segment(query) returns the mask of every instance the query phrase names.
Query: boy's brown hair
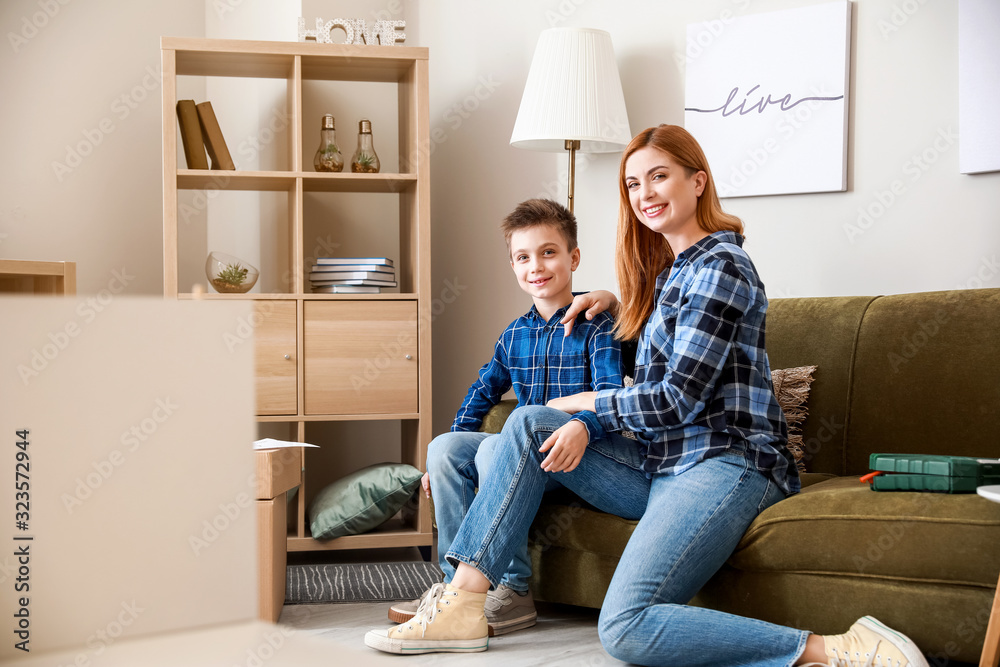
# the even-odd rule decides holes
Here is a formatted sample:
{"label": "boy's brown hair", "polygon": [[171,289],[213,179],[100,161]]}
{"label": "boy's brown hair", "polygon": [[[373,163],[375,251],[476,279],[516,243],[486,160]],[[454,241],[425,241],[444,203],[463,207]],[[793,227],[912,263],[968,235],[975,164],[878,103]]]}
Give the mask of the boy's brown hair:
{"label": "boy's brown hair", "polygon": [[571,253],[577,246],[577,222],[574,214],[565,207],[551,200],[535,198],[521,202],[503,221],[500,227],[505,239],[509,256],[511,250],[510,246],[512,234],[516,231],[540,225],[549,225],[558,230],[567,242],[568,249]]}

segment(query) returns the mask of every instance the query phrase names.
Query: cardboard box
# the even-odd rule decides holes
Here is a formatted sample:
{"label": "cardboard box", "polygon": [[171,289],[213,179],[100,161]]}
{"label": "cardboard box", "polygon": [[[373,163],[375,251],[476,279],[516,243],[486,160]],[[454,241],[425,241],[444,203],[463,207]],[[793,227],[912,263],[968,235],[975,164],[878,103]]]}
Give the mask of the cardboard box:
{"label": "cardboard box", "polygon": [[297,447],[266,450],[259,450],[255,452],[257,485],[257,500],[270,500],[292,489],[300,484],[302,464],[302,447]]}

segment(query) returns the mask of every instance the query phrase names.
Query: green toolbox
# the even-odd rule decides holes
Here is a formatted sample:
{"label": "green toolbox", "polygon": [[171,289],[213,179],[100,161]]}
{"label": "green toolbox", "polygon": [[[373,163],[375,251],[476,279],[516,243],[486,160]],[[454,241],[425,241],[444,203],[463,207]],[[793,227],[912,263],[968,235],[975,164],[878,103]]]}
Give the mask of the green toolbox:
{"label": "green toolbox", "polygon": [[925,491],[947,493],[975,493],[978,486],[1000,484],[1000,459],[939,455],[907,454],[888,454],[872,453],[870,457],[870,467],[874,472],[861,478],[870,482],[873,491]]}

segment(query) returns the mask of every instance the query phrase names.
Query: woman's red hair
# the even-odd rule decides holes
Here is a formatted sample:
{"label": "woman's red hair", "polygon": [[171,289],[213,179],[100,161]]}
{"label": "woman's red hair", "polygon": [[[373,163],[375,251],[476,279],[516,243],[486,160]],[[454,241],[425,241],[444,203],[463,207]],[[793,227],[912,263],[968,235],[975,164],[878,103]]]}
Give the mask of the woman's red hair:
{"label": "woman's red hair", "polygon": [[621,298],[615,328],[617,338],[627,340],[637,339],[655,305],[656,280],[659,274],[674,262],[675,254],[666,239],[640,222],[633,211],[625,181],[625,165],[630,156],[641,148],[653,147],[667,154],[684,169],[688,178],[700,171],[705,172],[707,178],[705,187],[697,202],[696,217],[699,227],[709,233],[725,230],[743,234],[743,224],[741,219],[722,210],[709,166],[703,150],[693,136],[682,127],[670,125],[660,125],[645,130],[634,137],[626,148],[621,159],[619,176],[620,206],[616,245],[616,269]]}

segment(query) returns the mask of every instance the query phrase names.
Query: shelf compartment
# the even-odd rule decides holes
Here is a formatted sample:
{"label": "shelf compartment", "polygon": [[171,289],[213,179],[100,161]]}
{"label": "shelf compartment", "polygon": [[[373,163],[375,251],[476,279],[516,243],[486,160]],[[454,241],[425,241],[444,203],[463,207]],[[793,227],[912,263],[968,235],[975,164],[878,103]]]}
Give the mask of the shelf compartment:
{"label": "shelf compartment", "polygon": [[208,50],[178,50],[176,57],[177,75],[266,78],[289,78],[293,77],[294,54],[256,53],[240,51]]}
{"label": "shelf compartment", "polygon": [[429,546],[433,544],[433,534],[421,532],[396,520],[390,520],[381,526],[367,533],[356,535],[351,535],[322,541],[314,539],[308,534],[308,526],[304,538],[289,534],[288,541],[288,551],[319,551],[334,550],[423,546]]}

